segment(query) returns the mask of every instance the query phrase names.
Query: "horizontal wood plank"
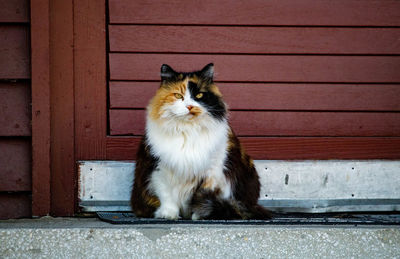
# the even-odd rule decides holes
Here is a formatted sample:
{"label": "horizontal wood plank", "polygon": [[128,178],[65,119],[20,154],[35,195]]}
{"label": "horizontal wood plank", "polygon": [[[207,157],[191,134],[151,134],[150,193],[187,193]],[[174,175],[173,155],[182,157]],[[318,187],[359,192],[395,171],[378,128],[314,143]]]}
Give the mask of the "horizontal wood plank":
{"label": "horizontal wood plank", "polygon": [[[292,137],[294,138],[283,137],[279,138],[275,137],[240,137],[240,141],[246,150],[253,159],[282,159],[286,160],[291,159],[400,159],[400,138],[392,138],[370,137],[363,138],[347,137],[332,138],[322,137]],[[107,159],[118,160],[132,160],[136,159],[136,155],[140,141],[140,137],[107,137]]]}
{"label": "horizontal wood plank", "polygon": [[400,159],[400,138],[351,138],[304,138],[300,137],[292,138],[279,138],[243,137],[239,139],[245,148],[254,159],[343,159]]}
{"label": "horizontal wood plank", "polygon": [[107,160],[131,160],[136,159],[136,154],[138,150],[139,145],[141,141],[141,137],[139,136],[135,136],[137,137],[107,137],[106,140],[106,154]]}
{"label": "horizontal wood plank", "polygon": [[29,194],[23,193],[0,193],[0,219],[5,219],[26,218],[31,217],[31,199]]}
{"label": "horizontal wood plank", "polygon": [[31,145],[30,139],[22,138],[0,138],[0,180],[0,192],[3,191],[31,191]]}
{"label": "horizontal wood plank", "polygon": [[238,1],[227,0],[217,1],[210,0],[198,1],[193,0],[169,1],[143,0],[139,1],[123,0],[109,0],[109,6],[110,22],[128,24],[196,24],[219,25],[223,24],[232,25],[303,25],[370,26],[399,26],[400,1],[391,0],[380,1],[368,0],[338,0],[334,1],[326,0],[315,1],[311,0],[260,0]]}
{"label": "horizontal wood plank", "polygon": [[[229,120],[231,125],[237,134],[241,136],[346,136],[400,136],[400,113],[348,112],[298,112],[244,111],[231,111]],[[144,132],[145,118],[145,110],[110,110],[110,135],[142,135]]]}
{"label": "horizontal wood plank", "polygon": [[0,79],[26,79],[30,78],[30,54],[29,31],[29,25],[0,25]]}
{"label": "horizontal wood plank", "polygon": [[23,22],[28,22],[30,21],[29,16],[29,0],[0,0],[0,22],[4,23]]}
{"label": "horizontal wood plank", "polygon": [[110,80],[159,80],[159,71],[162,64],[168,64],[178,71],[191,71],[200,69],[210,62],[215,63],[216,80],[233,82],[237,81],[244,82],[328,82],[355,83],[395,83],[400,82],[400,56],[337,56],[275,55],[209,55],[187,54],[140,54],[110,53]]}
{"label": "horizontal wood plank", "polygon": [[333,136],[337,137],[342,136],[400,136],[400,113],[374,113],[336,112],[268,112],[234,111],[230,113],[230,122],[232,127],[239,135],[254,136]]}
{"label": "horizontal wood plank", "polygon": [[[230,109],[273,110],[318,110],[333,111],[337,110],[344,111],[400,111],[400,85],[390,84],[275,84],[217,83]],[[145,108],[150,100],[154,95],[160,84],[159,82],[130,82],[112,81],[109,83],[110,103],[110,108]]]}
{"label": "horizontal wood plank", "polygon": [[30,87],[28,83],[0,83],[0,136],[31,136],[31,94]]}
{"label": "horizontal wood plank", "polygon": [[294,27],[290,28],[284,27],[224,27],[190,26],[119,26],[115,25],[109,27],[109,33],[110,51],[123,52],[206,53],[244,53],[267,54],[392,54],[400,54],[400,28],[326,28]]}

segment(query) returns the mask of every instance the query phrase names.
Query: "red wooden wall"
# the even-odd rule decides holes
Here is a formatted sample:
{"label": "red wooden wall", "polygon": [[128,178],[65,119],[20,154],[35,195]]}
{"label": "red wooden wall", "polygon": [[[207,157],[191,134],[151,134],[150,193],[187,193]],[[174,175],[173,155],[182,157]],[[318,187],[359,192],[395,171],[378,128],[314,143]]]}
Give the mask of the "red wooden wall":
{"label": "red wooden wall", "polygon": [[216,79],[230,108],[230,122],[249,152],[255,159],[353,159],[400,158],[400,1],[349,0],[325,1],[298,0],[202,1],[147,1],[109,0],[108,34],[109,46],[109,133],[114,141],[113,147],[108,148],[107,158],[116,159],[134,159],[138,136],[143,135],[145,107],[159,85],[159,67],[165,62],[177,70],[186,71],[198,69],[211,62],[215,63]]}
{"label": "red wooden wall", "polygon": [[0,1],[0,219],[11,218],[27,217],[31,216],[31,193],[32,189],[31,178],[31,100],[30,67],[30,32],[29,1],[25,0],[16,0],[12,1]]}

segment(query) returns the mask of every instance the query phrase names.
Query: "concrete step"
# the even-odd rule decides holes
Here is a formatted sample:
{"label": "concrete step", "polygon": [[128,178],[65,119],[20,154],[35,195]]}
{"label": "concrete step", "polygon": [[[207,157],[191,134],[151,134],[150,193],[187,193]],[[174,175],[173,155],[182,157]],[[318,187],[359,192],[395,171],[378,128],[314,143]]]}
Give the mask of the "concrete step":
{"label": "concrete step", "polygon": [[94,218],[58,218],[45,217],[38,219],[29,219],[0,221],[0,258],[400,258],[400,226],[344,226],[291,225],[286,226],[260,225],[217,225],[156,224],[138,225],[113,225]]}

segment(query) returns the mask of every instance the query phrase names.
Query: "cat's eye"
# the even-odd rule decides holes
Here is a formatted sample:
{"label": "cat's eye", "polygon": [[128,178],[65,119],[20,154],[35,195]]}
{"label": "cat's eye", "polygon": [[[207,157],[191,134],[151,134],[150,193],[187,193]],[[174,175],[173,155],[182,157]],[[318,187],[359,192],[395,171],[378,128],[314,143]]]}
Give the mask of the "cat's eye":
{"label": "cat's eye", "polygon": [[196,98],[199,99],[203,97],[203,93],[200,93],[196,95]]}
{"label": "cat's eye", "polygon": [[179,99],[183,99],[183,95],[179,94],[180,93],[176,93],[174,94],[175,98]]}

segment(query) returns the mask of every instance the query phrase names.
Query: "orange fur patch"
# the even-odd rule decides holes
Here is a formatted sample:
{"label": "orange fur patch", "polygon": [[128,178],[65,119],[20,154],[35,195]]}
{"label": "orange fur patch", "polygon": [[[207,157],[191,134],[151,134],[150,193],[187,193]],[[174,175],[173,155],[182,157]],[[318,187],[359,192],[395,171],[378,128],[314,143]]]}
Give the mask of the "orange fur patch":
{"label": "orange fur patch", "polygon": [[160,88],[157,90],[156,94],[152,99],[150,102],[149,107],[151,107],[151,112],[150,117],[153,119],[159,119],[162,114],[162,112],[161,108],[167,103],[172,103],[176,101],[175,93],[182,94],[180,95],[184,96],[186,91],[187,85],[187,78],[186,80],[177,82],[172,84],[162,84]]}
{"label": "orange fur patch", "polygon": [[210,178],[206,178],[201,185],[201,188],[208,190],[212,190],[215,194],[215,195],[219,195],[221,193],[221,189],[217,187],[214,181],[214,179]]}
{"label": "orange fur patch", "polygon": [[212,84],[209,89],[210,89],[210,92],[214,93],[216,96],[221,97],[222,97],[222,95],[218,87],[214,84]]}
{"label": "orange fur patch", "polygon": [[199,78],[195,75],[194,75],[188,79],[190,80],[188,81],[194,82],[192,83],[198,84],[199,80]]}
{"label": "orange fur patch", "polygon": [[212,189],[213,185],[214,187],[214,183],[213,180],[211,178],[207,178],[202,184],[201,187],[205,189]]}
{"label": "orange fur patch", "polygon": [[152,207],[158,208],[160,206],[160,202],[159,199],[154,196],[150,196],[146,193],[148,192],[144,192],[143,191],[142,196],[144,199],[146,203],[147,204]]}

